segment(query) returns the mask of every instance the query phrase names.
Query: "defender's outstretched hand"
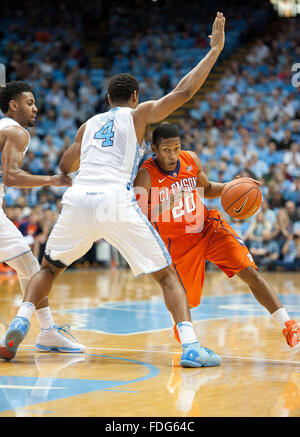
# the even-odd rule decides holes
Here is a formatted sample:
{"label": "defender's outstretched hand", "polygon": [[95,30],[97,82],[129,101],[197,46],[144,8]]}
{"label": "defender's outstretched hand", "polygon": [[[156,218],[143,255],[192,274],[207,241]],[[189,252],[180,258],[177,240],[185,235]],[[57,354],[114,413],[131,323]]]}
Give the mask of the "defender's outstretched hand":
{"label": "defender's outstretched hand", "polygon": [[217,12],[217,14],[213,24],[212,31],[212,35],[209,35],[211,48],[215,48],[219,50],[221,52],[224,46],[225,40],[225,34],[224,30],[225,24],[225,18],[221,12]]}

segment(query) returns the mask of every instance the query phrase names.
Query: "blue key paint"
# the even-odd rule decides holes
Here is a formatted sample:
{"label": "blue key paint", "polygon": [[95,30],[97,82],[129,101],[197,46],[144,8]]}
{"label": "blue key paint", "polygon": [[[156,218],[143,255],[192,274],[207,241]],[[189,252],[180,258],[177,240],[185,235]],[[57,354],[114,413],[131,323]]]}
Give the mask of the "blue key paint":
{"label": "blue key paint", "polygon": [[[101,306],[97,307],[65,311],[57,311],[54,313],[65,314],[76,314],[79,321],[74,328],[81,330],[90,330],[108,334],[125,335],[171,328],[172,324],[170,316],[162,299],[158,301],[140,301],[118,302],[105,303]],[[256,300],[250,293],[248,294],[242,294],[218,296],[203,296],[200,306],[191,310],[192,317],[193,321],[224,319],[231,319],[234,317],[247,317],[251,316],[260,317],[270,315]],[[294,295],[281,295],[279,298],[288,311],[291,317],[296,318],[300,318],[300,296]]]}

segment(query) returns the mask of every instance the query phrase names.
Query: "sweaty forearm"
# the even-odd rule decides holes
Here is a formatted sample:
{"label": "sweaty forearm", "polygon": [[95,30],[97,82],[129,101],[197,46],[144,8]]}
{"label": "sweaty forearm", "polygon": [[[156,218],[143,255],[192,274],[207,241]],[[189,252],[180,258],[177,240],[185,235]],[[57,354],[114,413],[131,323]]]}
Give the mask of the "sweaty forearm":
{"label": "sweaty forearm", "polygon": [[204,197],[207,198],[216,198],[221,196],[222,191],[226,185],[226,183],[212,182],[210,180],[210,183],[208,187],[204,189]]}
{"label": "sweaty forearm", "polygon": [[200,61],[198,65],[185,76],[182,78],[174,90],[175,91],[185,91],[190,97],[194,95],[200,88],[206,79],[208,75],[215,63],[220,53],[219,49],[211,48],[204,58]]}
{"label": "sweaty forearm", "polygon": [[18,188],[30,188],[51,185],[51,176],[33,175],[21,169],[11,170],[7,174],[3,174],[3,181],[4,185],[8,186],[12,186]]}

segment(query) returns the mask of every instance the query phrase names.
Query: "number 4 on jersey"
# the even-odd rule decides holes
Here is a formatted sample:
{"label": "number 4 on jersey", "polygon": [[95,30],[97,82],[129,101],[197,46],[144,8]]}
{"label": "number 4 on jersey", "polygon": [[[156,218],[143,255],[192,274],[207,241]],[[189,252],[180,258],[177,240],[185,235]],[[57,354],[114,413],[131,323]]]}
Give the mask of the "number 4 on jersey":
{"label": "number 4 on jersey", "polygon": [[114,120],[111,120],[103,126],[100,130],[95,133],[94,139],[99,139],[104,140],[102,144],[102,147],[109,147],[113,145],[112,137],[113,138],[114,137],[113,126]]}

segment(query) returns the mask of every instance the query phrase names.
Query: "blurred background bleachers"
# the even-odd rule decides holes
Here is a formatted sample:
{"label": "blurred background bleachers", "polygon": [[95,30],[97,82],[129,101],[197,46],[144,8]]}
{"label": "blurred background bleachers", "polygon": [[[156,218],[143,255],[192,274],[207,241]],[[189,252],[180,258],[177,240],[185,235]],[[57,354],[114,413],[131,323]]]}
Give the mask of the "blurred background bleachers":
{"label": "blurred background bleachers", "polygon": [[[300,58],[300,17],[280,18],[270,1],[214,1],[214,12],[209,0],[188,2],[166,0],[125,2],[121,1],[53,1],[47,4],[34,0],[27,4],[4,0],[1,4],[0,27],[0,61],[6,65],[7,80],[25,80],[33,87],[39,111],[38,120],[34,128],[30,128],[31,144],[22,168],[36,174],[53,174],[59,171],[58,164],[63,153],[71,144],[77,128],[91,116],[108,108],[106,97],[106,83],[113,74],[127,72],[134,74],[140,82],[140,101],[159,98],[170,91],[178,82],[209,50],[209,36],[215,13],[221,10],[226,17],[226,43],[223,52],[204,85],[193,99],[170,116],[167,121],[178,124],[182,137],[183,148],[195,150],[200,156],[204,169],[211,180],[226,182],[238,175],[249,175],[263,182],[263,203],[260,212],[247,221],[237,221],[223,214],[245,241],[256,261],[262,269],[291,270],[300,269],[300,84],[296,87],[292,80],[292,67]],[[63,189],[48,187],[22,190],[11,187],[6,190],[4,210],[26,238],[41,262],[46,239],[58,216]],[[120,254],[103,241],[98,241],[89,252],[72,267],[126,265]],[[219,198],[205,201],[208,207],[222,210]],[[145,160],[150,154],[151,125],[146,137],[148,150]],[[1,263],[0,272],[7,273],[9,268]]]}

